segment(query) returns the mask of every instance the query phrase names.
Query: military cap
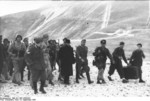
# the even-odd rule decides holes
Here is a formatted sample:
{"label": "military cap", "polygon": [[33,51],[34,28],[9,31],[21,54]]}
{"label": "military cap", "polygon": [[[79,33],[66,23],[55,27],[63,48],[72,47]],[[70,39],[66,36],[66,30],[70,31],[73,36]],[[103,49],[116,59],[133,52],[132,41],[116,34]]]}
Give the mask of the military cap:
{"label": "military cap", "polygon": [[23,39],[24,42],[29,40],[28,39],[27,37]]}
{"label": "military cap", "polygon": [[86,41],[86,39],[82,39],[82,41]]}
{"label": "military cap", "polygon": [[64,38],[63,41],[66,41],[67,39],[68,38]]}
{"label": "military cap", "polygon": [[142,44],[140,43],[138,43],[137,46],[141,46],[142,48]]}
{"label": "military cap", "polygon": [[17,40],[17,38],[21,38],[22,41],[22,36],[21,35],[17,35],[16,38]]}
{"label": "military cap", "polygon": [[48,34],[44,34],[43,36],[44,40],[45,38],[49,38]]}
{"label": "military cap", "polygon": [[7,42],[5,41],[9,42],[9,41],[6,37],[3,41],[3,42]]}
{"label": "military cap", "polygon": [[106,44],[106,40],[102,39],[104,40],[101,40],[101,44]]}
{"label": "military cap", "polygon": [[66,39],[65,43],[71,44],[70,43],[70,39]]}
{"label": "military cap", "polygon": [[124,42],[120,42],[120,45],[124,45],[125,43]]}
{"label": "military cap", "polygon": [[35,37],[34,40],[36,44],[37,42],[37,44],[41,42],[42,42],[42,38],[40,37]]}

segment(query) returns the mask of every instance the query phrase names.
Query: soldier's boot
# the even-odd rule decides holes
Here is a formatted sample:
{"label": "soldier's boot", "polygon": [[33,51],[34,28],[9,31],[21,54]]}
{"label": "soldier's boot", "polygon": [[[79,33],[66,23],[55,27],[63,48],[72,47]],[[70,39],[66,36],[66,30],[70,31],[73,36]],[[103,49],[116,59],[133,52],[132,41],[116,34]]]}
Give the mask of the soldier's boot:
{"label": "soldier's boot", "polygon": [[28,69],[28,80],[30,80],[30,71]]}
{"label": "soldier's boot", "polygon": [[[83,73],[80,74],[79,79],[81,79],[81,77],[83,78],[86,78],[84,77]],[[81,77],[80,77],[81,76]]]}
{"label": "soldier's boot", "polygon": [[97,84],[101,84],[99,80],[97,80]]}
{"label": "soldier's boot", "polygon": [[103,78],[102,80],[102,83],[105,84],[106,84],[106,82]]}
{"label": "soldier's boot", "polygon": [[22,70],[21,73],[21,81],[24,82],[24,70]]}
{"label": "soldier's boot", "polygon": [[54,86],[54,82],[53,84],[52,80],[49,80],[49,85],[50,83],[53,87]]}
{"label": "soldier's boot", "polygon": [[89,72],[86,72],[87,79],[89,84],[92,84],[94,82],[92,81],[91,81],[90,77]]}
{"label": "soldier's boot", "polygon": [[98,78],[97,80],[97,84],[102,84]]}
{"label": "soldier's boot", "polygon": [[59,81],[63,81],[63,79],[61,75],[61,73],[59,73],[58,80]]}
{"label": "soldier's boot", "polygon": [[79,83],[79,75],[80,74],[76,73],[76,83]]}
{"label": "soldier's boot", "polygon": [[139,83],[145,83],[145,82],[142,78],[142,73],[140,73],[139,76]]}
{"label": "soldier's boot", "polygon": [[44,89],[45,81],[41,81],[40,90],[43,94],[46,94],[46,91]]}
{"label": "soldier's boot", "polygon": [[76,83],[79,83],[78,77],[76,77]]}
{"label": "soldier's boot", "polygon": [[129,81],[127,79],[123,78],[122,81],[122,83],[128,83]]}
{"label": "soldier's boot", "polygon": [[37,82],[33,82],[33,86],[34,94],[37,94],[38,93],[37,86]]}
{"label": "soldier's boot", "polygon": [[108,76],[109,81],[115,81],[110,77],[112,76]]}

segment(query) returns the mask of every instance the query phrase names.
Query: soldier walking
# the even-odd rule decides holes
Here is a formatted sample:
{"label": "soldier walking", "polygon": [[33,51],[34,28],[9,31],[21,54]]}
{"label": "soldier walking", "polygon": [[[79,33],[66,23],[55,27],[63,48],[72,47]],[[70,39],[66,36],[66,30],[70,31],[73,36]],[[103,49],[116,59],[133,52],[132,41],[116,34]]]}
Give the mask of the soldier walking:
{"label": "soldier walking", "polygon": [[25,45],[23,45],[25,44],[21,42],[22,38],[22,36],[21,35],[17,35],[16,39],[15,40],[9,47],[8,51],[10,56],[11,56],[14,68],[13,78],[12,82],[17,84],[20,85],[21,83],[21,70],[23,67],[24,56],[26,49]]}
{"label": "soldier walking", "polygon": [[[48,45],[49,47],[48,42],[49,37],[48,34],[44,34],[43,37],[42,47],[43,51],[44,58],[46,66],[46,72],[47,80],[46,80],[49,84],[54,85],[53,80],[53,76],[52,71],[53,73],[50,60],[49,52],[50,48],[49,49]],[[47,87],[48,86],[46,82],[45,87]]]}
{"label": "soldier walking", "polygon": [[113,76],[115,69],[116,69],[119,74],[120,78],[121,78],[123,83],[127,83],[129,81],[125,79],[123,69],[122,62],[122,58],[124,60],[127,65],[128,65],[128,63],[125,56],[124,49],[123,50],[125,43],[124,42],[120,42],[120,46],[115,49],[113,53],[113,58],[115,62],[115,63],[110,65],[110,68],[108,74],[109,74],[108,78],[110,81],[114,81],[113,80],[111,77],[112,74]]}
{"label": "soldier walking", "polygon": [[4,83],[5,82],[2,77],[2,72],[3,68],[4,64],[3,66],[4,58],[4,48],[2,42],[2,35],[0,35],[0,84],[1,82]]}
{"label": "soldier walking", "polygon": [[9,55],[8,51],[9,45],[9,41],[6,37],[3,41],[4,57],[3,68],[2,72],[3,70],[3,73],[2,73],[5,78],[5,80],[9,80],[10,78],[8,71],[9,71],[9,64],[8,66],[9,62],[8,63],[9,59]]}
{"label": "soldier walking", "polygon": [[86,73],[87,79],[89,84],[93,83],[93,81],[91,81],[90,74],[89,75],[90,69],[90,67],[88,65],[88,61],[87,57],[88,51],[88,47],[86,45],[86,40],[85,39],[81,41],[81,45],[79,45],[76,49],[76,83],[79,83],[79,77],[81,73],[81,70],[84,70]]}
{"label": "soldier walking", "polygon": [[96,48],[94,53],[92,54],[95,56],[95,60],[94,64],[98,69],[97,84],[105,84],[106,83],[103,76],[104,75],[104,71],[106,67],[106,63],[107,57],[111,60],[111,63],[114,63],[113,59],[108,49],[107,47],[106,49],[106,40],[101,40],[101,46]]}
{"label": "soldier walking", "polygon": [[41,46],[42,40],[42,38],[36,38],[34,39],[35,43],[30,46],[29,47],[27,51],[26,56],[27,65],[30,67],[32,79],[34,94],[37,94],[38,92],[37,87],[37,83],[39,79],[41,82],[40,89],[39,89],[44,95],[46,92],[44,89],[44,87],[46,79],[46,66],[44,58],[43,51]]}
{"label": "soldier walking", "polygon": [[143,62],[143,58],[145,58],[144,52],[143,52],[142,48],[142,44],[140,43],[137,44],[137,49],[134,51],[133,52],[130,59],[130,63],[132,66],[136,66],[138,68],[139,76],[139,82],[141,83],[145,83],[145,82],[142,78],[142,67],[141,69]]}

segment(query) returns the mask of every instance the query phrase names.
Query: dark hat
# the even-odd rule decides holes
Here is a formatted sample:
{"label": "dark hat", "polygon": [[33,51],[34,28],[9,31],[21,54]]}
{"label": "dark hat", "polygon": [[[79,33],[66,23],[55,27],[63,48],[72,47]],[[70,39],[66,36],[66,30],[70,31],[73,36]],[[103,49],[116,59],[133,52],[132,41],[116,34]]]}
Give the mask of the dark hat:
{"label": "dark hat", "polygon": [[124,45],[125,43],[124,42],[120,42],[120,45]]}
{"label": "dark hat", "polygon": [[53,40],[49,40],[48,43],[51,44]]}
{"label": "dark hat", "polygon": [[66,39],[65,43],[66,43],[70,44],[70,40],[68,39]]}
{"label": "dark hat", "polygon": [[86,39],[83,39],[81,40],[86,42]]}
{"label": "dark hat", "polygon": [[21,35],[17,35],[16,38],[16,39],[20,37],[22,41],[22,36]]}
{"label": "dark hat", "polygon": [[29,38],[24,38],[23,40],[24,42],[29,40],[27,39]]}
{"label": "dark hat", "polygon": [[101,40],[101,44],[106,44],[106,40],[102,39],[104,40]]}
{"label": "dark hat", "polygon": [[34,40],[36,44],[37,42],[37,44],[41,42],[42,42],[42,38],[40,37],[35,37]]}
{"label": "dark hat", "polygon": [[63,41],[66,41],[67,39],[68,38],[64,38]]}
{"label": "dark hat", "polygon": [[142,48],[142,44],[140,43],[138,43],[137,46],[141,46]]}
{"label": "dark hat", "polygon": [[5,41],[9,42],[9,41],[6,37],[3,41],[3,42],[7,42]]}
{"label": "dark hat", "polygon": [[49,38],[49,35],[48,34],[44,34],[43,37],[43,39],[48,38]]}

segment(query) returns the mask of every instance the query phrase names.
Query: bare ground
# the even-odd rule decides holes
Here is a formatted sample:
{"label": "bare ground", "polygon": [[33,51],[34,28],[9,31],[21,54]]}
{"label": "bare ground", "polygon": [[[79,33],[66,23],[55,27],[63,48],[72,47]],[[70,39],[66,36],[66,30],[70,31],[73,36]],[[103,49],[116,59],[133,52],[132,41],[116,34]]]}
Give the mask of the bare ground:
{"label": "bare ground", "polygon": [[25,82],[20,86],[14,84],[10,81],[7,82],[9,83],[4,84],[0,84],[0,97],[8,96],[13,97],[35,97],[33,98],[42,97],[88,97],[86,96],[95,97],[150,97],[150,61],[145,61],[143,67],[143,79],[147,81],[146,82],[145,84],[141,84],[136,81],[138,80],[130,80],[130,82],[126,84],[121,83],[121,80],[120,80],[117,72],[112,76],[115,81],[112,82],[108,81],[107,76],[108,75],[109,63],[107,65],[104,76],[106,80],[107,83],[105,84],[99,85],[101,84],[96,84],[97,72],[98,72],[96,67],[92,66],[92,58],[89,58],[89,65],[91,69],[90,73],[92,81],[93,79],[94,81],[94,83],[90,85],[87,83],[87,79],[86,78],[82,78],[80,81],[80,84],[75,83],[75,69],[74,71],[74,75],[70,78],[71,84],[72,85],[66,86],[65,85],[60,83],[57,79],[58,75],[58,71],[57,70],[52,73],[55,75],[54,81],[55,85],[56,86],[47,85],[49,86],[44,89],[47,91],[47,94],[43,95],[44,94],[39,93],[36,95],[33,94],[33,90],[31,88],[29,84],[29,81],[27,81],[27,75],[25,72]]}

